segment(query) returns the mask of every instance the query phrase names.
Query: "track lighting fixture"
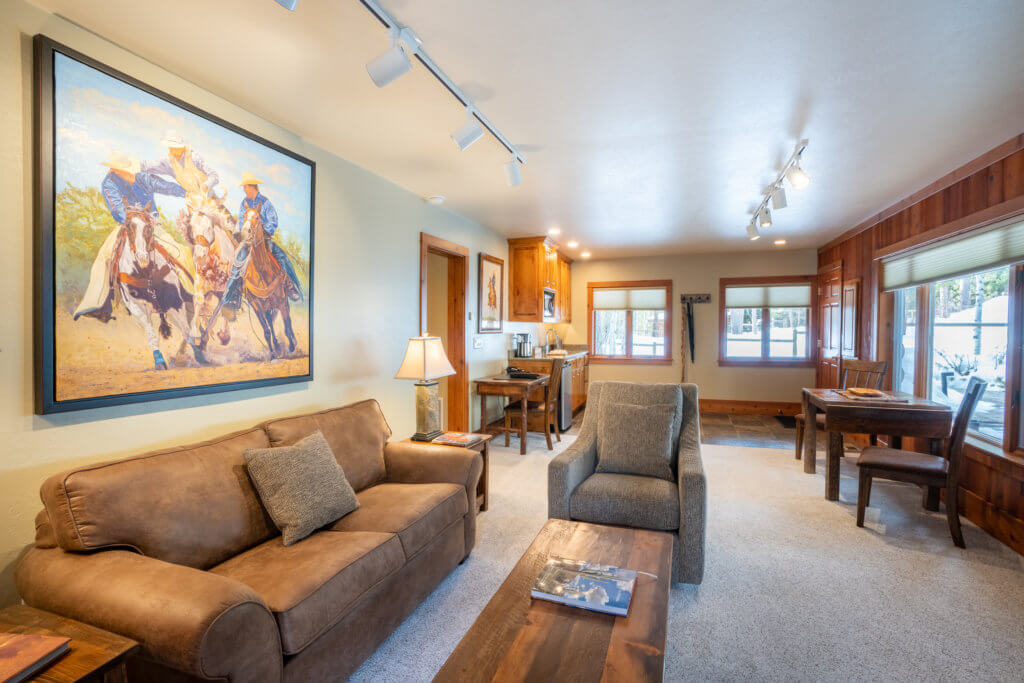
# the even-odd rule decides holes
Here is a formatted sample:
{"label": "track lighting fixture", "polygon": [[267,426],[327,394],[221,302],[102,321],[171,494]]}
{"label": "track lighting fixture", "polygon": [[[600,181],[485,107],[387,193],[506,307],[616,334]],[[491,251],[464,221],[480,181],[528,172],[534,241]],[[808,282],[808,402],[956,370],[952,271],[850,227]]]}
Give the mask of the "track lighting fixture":
{"label": "track lighting fixture", "polygon": [[794,189],[800,190],[806,188],[810,181],[809,176],[799,167],[799,158],[786,170],[786,178],[790,183]]}
{"label": "track lighting fixture", "polygon": [[522,181],[521,175],[519,167],[519,163],[514,154],[505,165],[506,176],[508,185],[511,187],[515,187],[520,185]]}
{"label": "track lighting fixture", "polygon": [[787,207],[787,199],[785,190],[781,185],[777,185],[771,194],[771,202],[773,210],[779,210]]}
{"label": "track lighting fixture", "polygon": [[802,139],[797,144],[794,150],[783,165],[782,169],[774,181],[764,193],[758,205],[754,210],[754,218],[747,228],[748,237],[753,241],[759,238],[758,226],[765,229],[772,225],[771,215],[768,207],[769,201],[773,210],[778,210],[788,207],[788,202],[783,182],[787,179],[795,189],[803,189],[809,182],[809,177],[799,166],[800,159],[808,144],[808,139]]}
{"label": "track lighting fixture", "polygon": [[[479,138],[486,130],[512,155],[510,161],[505,164],[508,184],[513,187],[521,184],[520,164],[525,163],[525,156],[490,121],[423,49],[421,40],[411,28],[401,25],[383,8],[378,0],[358,0],[388,31],[393,45],[388,51],[367,64],[367,70],[376,85],[381,88],[411,70],[411,56],[415,58],[463,107],[472,112],[474,127],[469,121],[452,135],[460,149],[465,149]],[[291,5],[290,10],[298,0],[275,0],[285,6]]]}
{"label": "track lighting fixture", "polygon": [[279,5],[290,11],[294,11],[297,4],[298,0],[275,0]]}
{"label": "track lighting fixture", "polygon": [[397,27],[389,30],[391,41],[391,48],[387,51],[367,64],[366,68],[373,82],[380,88],[384,87],[411,70],[412,65],[407,52],[416,55],[422,40],[408,27],[398,29]]}
{"label": "track lighting fixture", "polygon": [[451,136],[462,152],[483,136],[484,131],[475,118],[472,109],[468,107],[466,109],[466,122],[455,131]]}

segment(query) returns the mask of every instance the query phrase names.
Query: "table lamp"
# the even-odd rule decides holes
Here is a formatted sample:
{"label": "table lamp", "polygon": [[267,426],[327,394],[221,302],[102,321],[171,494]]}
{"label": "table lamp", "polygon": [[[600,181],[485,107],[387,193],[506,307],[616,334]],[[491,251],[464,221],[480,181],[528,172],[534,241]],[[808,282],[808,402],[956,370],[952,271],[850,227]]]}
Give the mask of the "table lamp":
{"label": "table lamp", "polygon": [[397,379],[416,379],[415,387],[417,432],[410,438],[416,441],[428,442],[441,435],[441,420],[437,378],[455,374],[455,370],[447,359],[441,339],[424,334],[410,339],[404,359],[395,377]]}

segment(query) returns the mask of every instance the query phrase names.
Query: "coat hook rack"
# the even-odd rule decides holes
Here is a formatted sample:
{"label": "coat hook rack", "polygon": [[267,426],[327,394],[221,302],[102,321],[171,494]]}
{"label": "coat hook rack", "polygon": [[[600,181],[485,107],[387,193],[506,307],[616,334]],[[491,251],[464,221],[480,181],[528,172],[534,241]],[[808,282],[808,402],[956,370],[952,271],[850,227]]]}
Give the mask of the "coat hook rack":
{"label": "coat hook rack", "polygon": [[683,330],[682,331],[681,347],[682,373],[681,381],[686,381],[686,347],[688,341],[690,361],[693,362],[695,355],[695,343],[693,315],[693,305],[698,304],[711,303],[711,294],[707,293],[701,293],[699,294],[682,294],[680,299],[684,309],[685,315],[682,321]]}

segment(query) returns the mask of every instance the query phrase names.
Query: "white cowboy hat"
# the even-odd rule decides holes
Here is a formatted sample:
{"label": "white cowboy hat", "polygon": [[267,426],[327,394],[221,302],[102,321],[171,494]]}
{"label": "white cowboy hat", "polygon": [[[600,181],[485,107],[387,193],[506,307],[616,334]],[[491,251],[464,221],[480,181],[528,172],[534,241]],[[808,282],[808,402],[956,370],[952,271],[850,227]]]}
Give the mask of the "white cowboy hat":
{"label": "white cowboy hat", "polygon": [[243,187],[247,185],[258,185],[263,183],[263,181],[256,178],[254,174],[250,172],[244,172],[240,181],[238,185]]}
{"label": "white cowboy hat", "polygon": [[115,150],[110,155],[108,162],[102,162],[102,164],[114,170],[119,170],[134,174],[138,173],[140,169],[139,161],[135,159]]}
{"label": "white cowboy hat", "polygon": [[180,135],[173,131],[167,131],[161,143],[168,148],[182,148],[186,147],[185,141]]}

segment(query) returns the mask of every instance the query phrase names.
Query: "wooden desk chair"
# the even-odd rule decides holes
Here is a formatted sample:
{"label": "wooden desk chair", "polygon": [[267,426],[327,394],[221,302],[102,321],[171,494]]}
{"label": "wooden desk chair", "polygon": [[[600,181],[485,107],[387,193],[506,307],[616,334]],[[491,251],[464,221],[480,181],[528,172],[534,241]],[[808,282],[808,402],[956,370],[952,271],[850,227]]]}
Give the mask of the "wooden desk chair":
{"label": "wooden desk chair", "polygon": [[554,428],[556,439],[560,442],[560,430],[557,412],[562,371],[565,361],[561,358],[552,359],[550,378],[544,389],[544,396],[542,401],[529,401],[525,418],[518,404],[506,406],[504,414],[504,424],[505,446],[509,446],[509,434],[518,435],[518,428],[513,428],[513,418],[527,419],[527,429],[531,423],[535,424],[539,422],[546,439],[548,449],[552,451],[553,447],[551,439],[551,427]]}
{"label": "wooden desk chair", "polygon": [[956,416],[946,450],[946,457],[875,446],[865,448],[858,459],[859,476],[857,526],[863,528],[865,509],[869,505],[872,479],[876,477],[918,484],[926,487],[945,488],[945,500],[948,525],[954,544],[961,548],[965,548],[958,512],[958,481],[962,458],[964,440],[970,417],[987,386],[986,382],[977,377],[971,377]]}
{"label": "wooden desk chair", "polygon": [[[849,359],[841,361],[840,388],[845,389],[855,387],[880,389],[888,366],[888,361],[873,361]],[[803,446],[805,414],[801,413],[795,416],[796,439],[795,458],[800,461],[802,454]],[[825,417],[824,413],[818,413],[816,418],[819,429],[824,429]],[[876,443],[876,435],[872,434],[870,437],[872,446]]]}

